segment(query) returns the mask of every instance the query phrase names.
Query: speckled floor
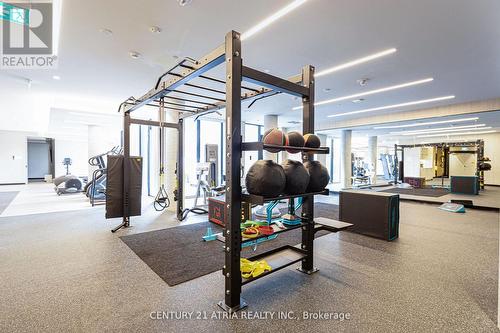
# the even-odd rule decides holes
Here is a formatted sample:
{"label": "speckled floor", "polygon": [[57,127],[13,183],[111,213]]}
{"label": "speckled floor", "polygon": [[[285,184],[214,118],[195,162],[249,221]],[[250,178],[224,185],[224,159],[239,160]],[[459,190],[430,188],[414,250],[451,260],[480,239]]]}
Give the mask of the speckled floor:
{"label": "speckled floor", "polygon": [[[484,190],[480,191],[478,195],[471,195],[451,193],[440,197],[419,196],[403,194],[399,195],[402,199],[419,200],[431,202],[441,203],[448,202],[453,199],[460,200],[472,200],[475,206],[479,206],[495,208],[500,208],[500,187],[494,186],[486,186]],[[378,191],[381,191],[391,187],[381,187],[374,189]]]}
{"label": "speckled floor", "polygon": [[[209,319],[217,309],[215,303],[223,297],[223,276],[218,272],[170,288],[120,240],[117,236],[178,225],[171,214],[158,215],[152,212],[132,220],[133,228],[112,235],[108,230],[119,222],[103,220],[103,206],[96,209],[0,218],[0,332],[45,332],[62,331],[101,332],[105,331],[164,332],[255,332],[263,330],[274,332],[428,332],[496,332],[499,215],[495,212],[470,210],[462,215],[439,211],[436,206],[414,203],[401,203],[400,239],[391,243],[346,232],[322,237],[317,240],[315,263],[321,271],[311,276],[301,274],[290,267],[243,287],[243,296],[250,304],[248,311],[293,311],[295,316],[301,318],[304,311],[348,312],[350,320],[277,320]],[[151,312],[183,311],[206,312],[207,320],[151,319]]]}

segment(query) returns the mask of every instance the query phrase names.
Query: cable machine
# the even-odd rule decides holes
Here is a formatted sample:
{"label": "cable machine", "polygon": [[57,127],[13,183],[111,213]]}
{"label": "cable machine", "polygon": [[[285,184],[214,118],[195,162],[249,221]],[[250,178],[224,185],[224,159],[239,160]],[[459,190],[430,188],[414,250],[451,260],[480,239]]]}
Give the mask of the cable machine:
{"label": "cable machine", "polygon": [[[335,232],[348,228],[350,224],[321,218],[314,222],[314,195],[329,195],[329,190],[297,195],[282,195],[276,198],[268,198],[242,193],[241,182],[241,165],[242,151],[261,151],[266,148],[285,150],[286,146],[276,146],[266,145],[261,142],[242,142],[241,129],[241,102],[252,101],[284,93],[300,97],[303,104],[303,134],[314,133],[314,66],[305,66],[300,74],[286,79],[281,78],[244,66],[242,61],[240,33],[232,31],[226,35],[224,44],[198,60],[187,57],[158,78],[155,87],[138,99],[131,97],[121,104],[120,109],[124,114],[123,217],[123,222],[116,229],[130,226],[129,199],[130,185],[128,179],[130,168],[130,124],[139,124],[175,128],[179,129],[179,145],[177,166],[178,189],[176,193],[178,219],[182,213],[183,181],[183,119],[193,116],[199,117],[225,108],[226,144],[226,193],[225,197],[226,221],[224,232],[224,246],[225,264],[222,271],[225,278],[224,300],[217,304],[227,312],[237,311],[248,305],[241,297],[242,286],[264,276],[296,263],[300,262],[299,271],[308,274],[316,273],[313,260],[314,236],[317,231],[324,230]],[[242,241],[240,228],[242,201],[246,204],[262,204],[279,200],[292,200],[296,198],[302,198],[301,223],[280,232],[301,229],[302,235],[302,244],[300,248],[288,245],[248,259],[253,260],[270,256],[280,256],[284,261],[267,272],[254,278],[242,278],[240,267],[241,250],[247,241]],[[165,109],[180,112],[179,124],[131,119],[131,113],[141,107],[147,105],[159,106],[160,101],[164,101]],[[302,151],[302,161],[313,160],[315,154],[329,154],[329,147],[301,148],[293,147]],[[221,64],[225,64],[225,80],[207,76],[205,72]],[[215,84],[225,84],[225,91],[199,84],[189,83],[194,79]],[[243,85],[242,81],[258,85],[260,89]],[[203,89],[203,94],[196,92]]]}
{"label": "cable machine", "polygon": [[159,153],[160,157],[159,174],[159,189],[153,204],[154,208],[158,211],[162,211],[170,206],[170,200],[167,192],[165,188],[165,176],[164,172],[165,154],[165,144],[164,129],[162,125],[164,122],[165,112],[164,105],[165,107],[164,98],[161,98],[159,104],[160,104],[159,111],[159,119],[160,123],[159,130],[159,138],[160,146]]}

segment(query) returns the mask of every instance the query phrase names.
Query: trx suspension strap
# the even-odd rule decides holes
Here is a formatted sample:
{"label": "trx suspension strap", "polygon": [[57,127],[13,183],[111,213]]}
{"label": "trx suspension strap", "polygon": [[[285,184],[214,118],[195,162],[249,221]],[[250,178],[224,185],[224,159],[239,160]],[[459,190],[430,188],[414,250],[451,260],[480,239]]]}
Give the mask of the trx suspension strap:
{"label": "trx suspension strap", "polygon": [[164,173],[164,131],[163,126],[165,113],[164,106],[164,99],[162,98],[160,99],[159,118],[159,131],[160,137],[159,139],[160,143],[159,162],[160,160],[159,175],[159,190],[155,198],[153,205],[156,211],[161,211],[170,206],[170,200],[168,196],[167,192],[165,188]]}

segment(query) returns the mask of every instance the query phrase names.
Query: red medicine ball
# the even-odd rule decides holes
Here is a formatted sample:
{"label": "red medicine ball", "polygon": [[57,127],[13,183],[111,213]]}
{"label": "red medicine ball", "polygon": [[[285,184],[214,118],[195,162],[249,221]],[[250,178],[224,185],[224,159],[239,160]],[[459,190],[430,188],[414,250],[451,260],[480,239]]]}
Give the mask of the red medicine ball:
{"label": "red medicine ball", "polygon": [[[287,145],[287,139],[285,134],[280,130],[276,128],[272,128],[274,129],[267,130],[264,134],[263,139],[263,143],[266,144],[272,145],[283,146]],[[266,148],[265,150],[269,152],[276,153],[280,151],[280,149],[276,148]]]}

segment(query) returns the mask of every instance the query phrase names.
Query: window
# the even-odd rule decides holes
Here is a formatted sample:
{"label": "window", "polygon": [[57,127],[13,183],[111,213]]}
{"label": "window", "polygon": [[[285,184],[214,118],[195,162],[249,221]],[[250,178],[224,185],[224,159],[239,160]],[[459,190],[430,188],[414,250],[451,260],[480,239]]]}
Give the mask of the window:
{"label": "window", "polygon": [[218,183],[222,185],[225,165],[225,140],[224,142],[225,128],[224,123],[220,121],[204,119],[195,120],[195,118],[186,118],[184,121],[184,174],[185,176],[184,191],[186,198],[193,198],[196,194],[196,187],[198,180],[196,168],[198,163],[204,163],[206,160],[206,144],[218,145],[218,161],[217,165]]}
{"label": "window", "polygon": [[[244,131],[243,142],[256,142],[260,141],[263,133],[263,125],[259,125],[244,123]],[[247,151],[243,153],[243,172],[245,176],[248,170],[255,161],[263,158],[261,151]]]}

